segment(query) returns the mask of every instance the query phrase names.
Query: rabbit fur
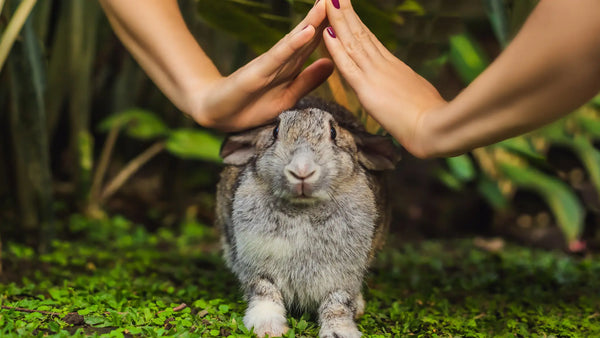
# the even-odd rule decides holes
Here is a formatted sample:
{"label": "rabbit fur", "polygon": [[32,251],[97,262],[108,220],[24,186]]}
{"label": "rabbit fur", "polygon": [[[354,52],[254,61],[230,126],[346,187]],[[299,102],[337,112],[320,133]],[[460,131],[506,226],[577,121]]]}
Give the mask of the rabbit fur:
{"label": "rabbit fur", "polygon": [[353,319],[362,314],[365,306],[361,293],[363,280],[375,252],[381,245],[390,220],[384,190],[382,170],[393,169],[399,157],[393,143],[387,138],[367,133],[357,119],[340,106],[314,98],[303,99],[294,109],[283,111],[274,123],[228,136],[220,151],[225,165],[217,189],[216,225],[220,231],[225,261],[241,283],[248,304],[243,323],[258,336],[280,336],[288,331],[286,310],[314,312],[319,316],[320,337],[361,337]]}

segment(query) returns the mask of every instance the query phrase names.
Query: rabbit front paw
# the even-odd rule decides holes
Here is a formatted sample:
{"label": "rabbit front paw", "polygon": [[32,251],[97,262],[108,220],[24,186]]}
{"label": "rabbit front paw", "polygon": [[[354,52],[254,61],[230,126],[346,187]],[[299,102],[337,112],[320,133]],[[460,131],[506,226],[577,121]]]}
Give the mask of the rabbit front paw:
{"label": "rabbit front paw", "polygon": [[285,310],[281,305],[274,302],[264,300],[266,301],[255,301],[248,309],[244,317],[244,325],[249,329],[254,328],[254,333],[259,337],[264,337],[267,335],[270,337],[279,337],[286,333],[289,329],[285,315]]}
{"label": "rabbit front paw", "polygon": [[319,338],[361,338],[361,333],[357,328],[354,322],[350,322],[339,325],[334,326],[336,327],[321,327],[319,334]]}

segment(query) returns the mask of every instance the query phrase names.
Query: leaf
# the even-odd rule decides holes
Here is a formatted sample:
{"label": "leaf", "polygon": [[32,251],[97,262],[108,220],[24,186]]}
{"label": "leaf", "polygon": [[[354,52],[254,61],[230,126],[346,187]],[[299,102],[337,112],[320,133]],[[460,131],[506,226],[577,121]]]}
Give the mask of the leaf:
{"label": "leaf", "polygon": [[101,122],[99,125],[99,130],[106,132],[113,128],[124,128],[127,135],[133,138],[143,140],[149,140],[161,137],[166,136],[170,133],[170,129],[166,125],[155,113],[141,109],[130,109],[109,117]]}
{"label": "leaf", "polygon": [[506,12],[506,6],[505,1],[501,0],[485,0],[486,10],[489,20],[495,35],[498,40],[503,48],[507,46],[509,39],[510,30],[507,13]]}
{"label": "leaf", "polygon": [[420,5],[418,1],[414,0],[405,0],[402,4],[397,6],[396,10],[400,12],[408,12],[412,13],[416,15],[425,15],[426,13],[425,9]]}
{"label": "leaf", "polygon": [[589,116],[582,115],[578,113],[575,118],[579,127],[583,129],[587,133],[597,139],[600,138],[600,119]]}
{"label": "leaf", "polygon": [[269,8],[270,7],[266,4],[261,2],[256,1],[244,0],[227,0],[227,1],[240,4],[243,5],[247,5],[245,6],[260,8],[264,10]]}
{"label": "leaf", "polygon": [[440,169],[436,170],[434,174],[435,174],[436,178],[449,188],[455,191],[460,191],[463,187],[463,186],[462,182],[449,172],[443,169],[439,168]]}
{"label": "leaf", "polygon": [[475,169],[471,159],[468,155],[462,155],[458,156],[452,157],[445,159],[453,175],[461,181],[466,182],[470,181],[474,179],[476,174],[476,170]]}
{"label": "leaf", "polygon": [[538,153],[528,138],[521,136],[508,139],[500,142],[491,147],[501,147],[509,151],[522,157],[527,160],[530,164],[539,168],[544,169],[550,171],[554,171],[554,168],[549,165],[546,159],[542,154]]}
{"label": "leaf", "polygon": [[55,332],[59,332],[61,328],[59,323],[55,321],[50,321],[48,324],[48,329],[51,331]]}
{"label": "leaf", "polygon": [[229,33],[247,44],[257,53],[263,53],[272,47],[287,32],[279,31],[270,27],[255,16],[237,5],[228,1],[198,0],[197,6],[200,16],[210,25],[218,29]]}
{"label": "leaf", "polygon": [[[20,37],[12,49],[7,65],[10,98],[9,119],[10,127],[6,130],[12,132],[13,138],[13,150],[15,154],[13,163],[15,174],[15,191],[22,225],[36,225],[40,232],[40,247],[43,251],[49,244],[54,235],[52,183],[52,176],[50,164],[50,151],[49,136],[45,127],[46,113],[43,98],[44,89],[46,85],[46,71],[40,42],[33,29],[33,21],[30,17],[24,23]],[[24,14],[23,10],[30,1],[21,1],[17,10]],[[5,31],[2,39],[8,38]]]}
{"label": "leaf", "polygon": [[544,159],[535,149],[529,140],[523,137],[515,137],[513,138],[507,139],[496,144],[501,146],[511,151],[519,154],[529,158]]}
{"label": "leaf", "polygon": [[581,235],[583,228],[584,212],[580,202],[569,186],[559,180],[530,167],[522,167],[506,163],[499,163],[498,165],[503,174],[515,184],[519,187],[531,190],[539,193],[546,202],[554,215],[557,223],[563,232],[568,242],[575,240]]}
{"label": "leaf", "polygon": [[600,107],[600,94],[596,95],[591,101],[592,105],[597,106],[595,107]]}
{"label": "leaf", "polygon": [[508,201],[499,189],[498,184],[486,175],[482,175],[482,176],[478,183],[477,189],[494,209],[505,209],[508,205]]}
{"label": "leaf", "polygon": [[221,139],[206,131],[197,129],[182,129],[172,132],[166,142],[166,150],[176,156],[187,159],[193,159],[206,160],[220,163],[221,159],[219,155],[222,139]]}
{"label": "leaf", "polygon": [[576,135],[573,139],[563,143],[575,152],[582,162],[589,176],[597,191],[600,192],[600,151],[596,149],[591,141],[582,135]]}
{"label": "leaf", "polygon": [[490,63],[488,58],[475,40],[466,34],[460,34],[450,37],[450,47],[449,60],[465,84],[472,82]]}

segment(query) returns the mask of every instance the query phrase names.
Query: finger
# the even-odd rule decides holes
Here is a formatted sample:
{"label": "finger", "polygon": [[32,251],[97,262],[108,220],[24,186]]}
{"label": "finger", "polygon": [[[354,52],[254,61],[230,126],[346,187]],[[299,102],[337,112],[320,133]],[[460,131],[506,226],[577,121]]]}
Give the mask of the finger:
{"label": "finger", "polygon": [[377,47],[372,43],[369,30],[360,20],[352,8],[350,1],[346,0],[326,0],[327,6],[327,14],[329,21],[346,52],[355,62],[359,67],[364,68],[371,66],[373,57],[380,56]]}
{"label": "finger", "polygon": [[355,61],[346,51],[337,36],[334,30],[329,26],[323,33],[325,45],[331,56],[337,68],[345,79],[353,86],[359,82],[362,77],[362,71]]}
{"label": "finger", "polygon": [[322,25],[325,20],[326,12],[324,1],[318,1],[311,9],[303,20],[288,34],[274,45],[271,49],[261,56],[261,61],[258,69],[260,76],[270,76],[274,73],[279,73],[282,67],[288,64],[293,57],[300,58],[299,64],[304,63],[304,60],[309,56],[319,43],[321,38],[320,34],[315,34],[315,27]]}
{"label": "finger", "polygon": [[[299,57],[304,58],[311,54],[320,42],[321,38],[321,34],[314,34],[314,32],[317,28],[322,29],[325,23],[326,13],[325,2],[317,1],[311,10],[307,14],[303,20],[283,39],[273,48],[275,52],[287,49],[287,53],[274,53],[273,55],[280,58],[281,62],[292,57]],[[311,30],[312,36],[306,31]],[[301,55],[297,55],[300,50]]]}
{"label": "finger", "polygon": [[325,20],[326,16],[326,10],[324,1],[317,1],[314,5],[309,11],[306,15],[290,33],[292,34],[302,30],[302,29],[308,25],[315,27],[319,27]]}
{"label": "finger", "polygon": [[323,58],[314,62],[298,75],[294,81],[290,85],[288,89],[289,94],[288,99],[293,104],[299,99],[306,95],[325,81],[331,74],[334,68],[333,63],[330,59]]}

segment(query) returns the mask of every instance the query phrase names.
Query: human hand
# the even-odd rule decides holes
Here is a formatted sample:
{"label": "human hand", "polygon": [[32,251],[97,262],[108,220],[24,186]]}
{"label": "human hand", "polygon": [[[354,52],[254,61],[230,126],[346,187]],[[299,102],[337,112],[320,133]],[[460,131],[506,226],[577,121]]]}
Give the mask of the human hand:
{"label": "human hand", "polygon": [[316,61],[302,71],[302,67],[321,40],[321,34],[315,34],[325,19],[325,6],[322,2],[315,4],[304,19],[288,34],[269,50],[229,76],[215,79],[208,85],[203,84],[195,97],[191,115],[201,125],[226,131],[236,131],[264,124],[276,117],[278,113],[293,106],[298,100],[326,80],[333,70],[333,64],[331,60],[323,58]]}
{"label": "human hand", "polygon": [[326,0],[327,16],[331,26],[323,31],[324,41],[339,71],[356,93],[360,102],[368,113],[385,129],[412,154],[419,157],[426,157],[429,153],[427,139],[421,132],[423,116],[446,103],[432,85],[386,49],[383,45],[361,21],[353,9],[349,0]]}

